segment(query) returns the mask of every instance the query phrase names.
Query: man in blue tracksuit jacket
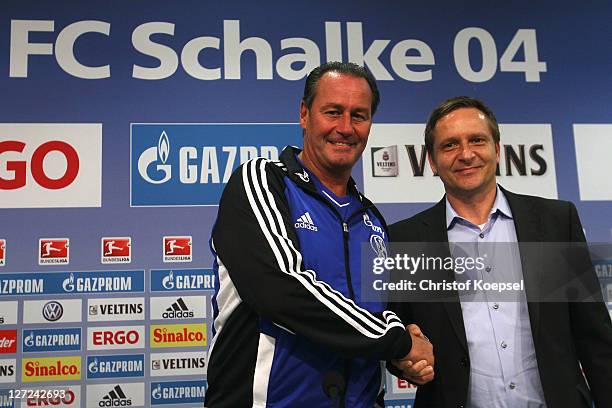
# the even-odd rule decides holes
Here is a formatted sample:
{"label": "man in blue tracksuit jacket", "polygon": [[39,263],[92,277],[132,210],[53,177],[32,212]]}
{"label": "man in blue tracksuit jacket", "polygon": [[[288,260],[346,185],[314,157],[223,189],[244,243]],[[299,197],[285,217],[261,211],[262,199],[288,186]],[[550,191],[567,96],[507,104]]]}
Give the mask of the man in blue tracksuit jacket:
{"label": "man in blue tracksuit jacket", "polygon": [[308,77],[300,111],[300,123],[304,131],[304,150],[286,147],[278,162],[262,159],[251,160],[235,171],[224,190],[211,240],[218,286],[213,300],[214,318],[214,335],[209,352],[206,407],[373,407],[382,386],[381,360],[394,360],[406,377],[421,383],[433,379],[432,345],[423,336],[407,331],[404,324],[382,304],[361,301],[361,268],[363,243],[367,244],[365,259],[386,256],[387,231],[383,218],[371,202],[358,192],[349,173],[366,146],[372,118],[379,99],[374,79],[364,68],[348,63],[328,63],[314,70]]}

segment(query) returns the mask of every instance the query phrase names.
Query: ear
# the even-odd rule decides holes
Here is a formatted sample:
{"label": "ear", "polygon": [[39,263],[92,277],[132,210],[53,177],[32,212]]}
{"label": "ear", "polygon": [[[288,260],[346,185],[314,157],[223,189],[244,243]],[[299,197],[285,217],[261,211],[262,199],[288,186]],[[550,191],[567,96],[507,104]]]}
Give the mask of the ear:
{"label": "ear", "polygon": [[300,125],[302,129],[306,129],[306,123],[309,112],[308,108],[304,102],[305,101],[302,101],[300,107]]}
{"label": "ear", "polygon": [[500,155],[500,142],[499,141],[495,144],[496,156],[497,162],[499,165]]}
{"label": "ear", "polygon": [[429,152],[428,151],[427,156],[429,165],[434,175],[437,175],[437,168],[435,164],[434,160]]}

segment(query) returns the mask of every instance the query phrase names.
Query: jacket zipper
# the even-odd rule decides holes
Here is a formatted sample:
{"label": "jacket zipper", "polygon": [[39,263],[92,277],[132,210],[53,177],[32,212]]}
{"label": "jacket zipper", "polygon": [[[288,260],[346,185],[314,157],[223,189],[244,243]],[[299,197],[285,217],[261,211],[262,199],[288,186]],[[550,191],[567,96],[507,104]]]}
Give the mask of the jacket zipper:
{"label": "jacket zipper", "polygon": [[[347,281],[347,287],[350,299],[354,301],[355,299],[355,295],[350,272],[349,247],[349,233],[348,222],[357,215],[364,213],[374,205],[371,204],[360,208],[349,216],[346,221],[343,220],[340,214],[333,205],[324,198],[318,194],[315,194],[315,197],[324,202],[336,215],[340,222],[342,228],[344,252],[345,273]],[[347,405],[349,379],[351,374],[351,363],[350,359],[344,359],[344,363],[343,372],[345,380],[345,392],[344,396],[340,401],[340,407],[343,408]]]}

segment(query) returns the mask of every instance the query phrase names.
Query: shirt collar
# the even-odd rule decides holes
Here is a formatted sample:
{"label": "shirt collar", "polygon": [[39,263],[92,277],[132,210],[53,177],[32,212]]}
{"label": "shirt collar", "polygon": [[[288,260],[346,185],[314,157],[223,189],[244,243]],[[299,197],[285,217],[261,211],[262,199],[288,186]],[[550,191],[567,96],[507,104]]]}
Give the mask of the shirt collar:
{"label": "shirt collar", "polygon": [[[507,218],[512,219],[513,218],[511,210],[506,197],[498,185],[496,187],[496,197],[493,205],[490,211],[489,216],[489,220],[494,214],[498,213],[503,216]],[[456,221],[461,220],[467,221],[456,212],[446,197],[445,199],[446,205],[446,222],[447,230],[452,228],[452,227]]]}

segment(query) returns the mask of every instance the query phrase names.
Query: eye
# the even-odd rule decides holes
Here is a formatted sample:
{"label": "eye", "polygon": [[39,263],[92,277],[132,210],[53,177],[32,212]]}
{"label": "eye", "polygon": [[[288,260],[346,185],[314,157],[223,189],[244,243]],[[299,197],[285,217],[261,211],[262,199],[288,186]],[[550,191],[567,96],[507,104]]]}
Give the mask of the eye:
{"label": "eye", "polygon": [[336,117],[341,115],[341,112],[338,110],[335,109],[331,109],[324,112],[324,113],[329,116]]}
{"label": "eye", "polygon": [[441,146],[443,150],[449,150],[454,148],[458,144],[455,142],[446,142],[441,145]]}
{"label": "eye", "polygon": [[366,114],[362,113],[354,113],[352,116],[354,120],[359,122],[368,120],[368,116]]}

